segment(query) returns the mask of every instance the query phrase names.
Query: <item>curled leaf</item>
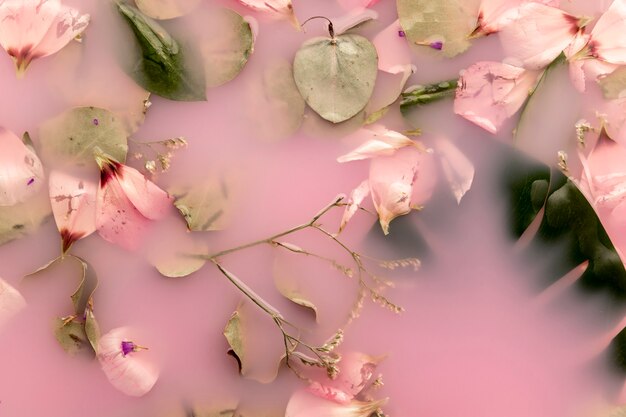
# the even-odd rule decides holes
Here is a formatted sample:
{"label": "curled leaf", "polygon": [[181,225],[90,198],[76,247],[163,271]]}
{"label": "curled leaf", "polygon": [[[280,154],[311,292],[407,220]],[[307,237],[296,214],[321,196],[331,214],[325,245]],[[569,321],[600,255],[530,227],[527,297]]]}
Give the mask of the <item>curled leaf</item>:
{"label": "curled leaf", "polygon": [[128,148],[127,140],[128,132],[120,118],[107,110],[95,107],[79,107],[70,110],[45,122],[41,127],[39,133],[39,139],[41,144],[43,157],[56,163],[60,161],[67,161],[80,166],[92,165],[94,161],[94,152],[96,147],[120,161],[125,161]]}
{"label": "curled leaf", "polygon": [[234,190],[233,183],[226,178],[214,177],[209,177],[208,179],[190,188],[174,188],[170,191],[175,198],[174,204],[186,221],[189,230],[194,231],[205,231],[222,230],[229,224]]}
{"label": "curled leaf", "polygon": [[[29,143],[25,143],[14,134],[4,128],[0,128],[0,206],[9,206],[21,203],[33,197],[43,185],[44,175],[43,167],[41,162]],[[25,137],[28,142],[28,135],[26,132]]]}
{"label": "curled leaf", "polygon": [[365,108],[372,94],[376,80],[378,60],[376,50],[372,43],[362,36],[351,34],[345,34],[331,38],[319,37],[308,40],[300,48],[296,54],[293,65],[295,82],[302,96],[309,106],[323,118],[334,123],[343,122],[353,117]]}
{"label": "curled leaf", "polygon": [[101,334],[100,328],[92,309],[91,306],[88,306],[85,311],[85,321],[84,325],[86,337],[95,353],[98,354],[98,347]]}
{"label": "curled leaf", "polygon": [[153,93],[172,100],[187,101],[201,101],[206,100],[205,83],[203,71],[198,68],[193,56],[186,50],[160,25],[135,8],[119,1],[117,7],[132,29],[138,44],[138,58],[129,71],[134,80],[145,89]]}
{"label": "curled leaf", "polygon": [[68,354],[74,356],[84,351],[85,347],[88,342],[83,323],[76,321],[72,317],[68,318],[57,318],[54,323],[54,333],[58,343]]}

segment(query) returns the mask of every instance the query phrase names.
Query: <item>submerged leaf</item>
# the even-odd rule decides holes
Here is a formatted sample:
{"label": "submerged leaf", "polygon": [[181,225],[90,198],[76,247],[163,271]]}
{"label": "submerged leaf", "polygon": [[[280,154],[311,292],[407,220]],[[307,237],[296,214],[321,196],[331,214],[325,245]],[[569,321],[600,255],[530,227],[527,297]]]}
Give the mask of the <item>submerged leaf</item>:
{"label": "submerged leaf", "polygon": [[240,373],[243,374],[243,363],[247,360],[244,348],[243,335],[240,312],[236,309],[231,316],[224,329],[223,333],[230,347],[229,354],[233,355],[237,361]]}
{"label": "submerged leaf", "polygon": [[626,67],[620,67],[614,71],[610,74],[600,78],[599,83],[602,89],[603,94],[605,98],[611,100],[625,98],[626,96]]}
{"label": "submerged leaf", "polygon": [[130,70],[130,74],[139,85],[153,93],[172,100],[187,101],[202,101],[206,99],[204,74],[200,69],[196,69],[192,57],[166,30],[152,19],[144,15],[136,8],[120,2],[117,7],[132,29],[140,49],[140,57]]}
{"label": "submerged leaf", "polygon": [[351,118],[364,109],[372,95],[377,75],[378,58],[376,50],[372,43],[362,36],[351,34],[344,34],[333,38],[319,37],[311,39],[304,43],[297,52],[294,61],[294,78],[297,86],[302,96],[310,107],[323,118],[334,123],[342,122]]}
{"label": "submerged leaf", "polygon": [[[3,128],[0,128],[0,206],[9,206],[23,202],[34,196],[43,184],[44,176],[44,171],[41,162],[29,143],[25,143],[21,140],[13,133]],[[29,136],[26,132],[24,138],[29,142]]]}
{"label": "submerged leaf", "polygon": [[441,49],[442,53],[447,57],[453,57],[465,51],[470,45],[469,36],[475,28],[478,4],[477,0],[397,0],[398,16],[407,38],[415,44],[429,46],[437,43],[437,49]]}
{"label": "submerged leaf", "polygon": [[[273,274],[275,287],[283,296],[294,303],[307,309],[313,313],[316,322],[318,318],[318,311],[316,306],[305,293],[306,289],[300,283],[297,276],[292,275],[293,270],[287,262],[282,261],[284,254],[280,254],[275,258]],[[294,251],[298,251],[297,247]],[[293,251],[295,249],[289,249]]]}
{"label": "submerged leaf", "polygon": [[98,354],[98,346],[101,335],[100,328],[93,312],[93,310],[90,305],[85,311],[85,321],[84,325],[86,337],[95,353]]}
{"label": "submerged leaf", "polygon": [[125,161],[128,148],[127,139],[129,134],[118,116],[104,109],[93,107],[79,107],[70,110],[45,122],[40,128],[39,137],[44,158],[55,162],[66,161],[79,165],[90,165],[94,163],[94,151],[96,147],[120,161]]}
{"label": "submerged leaf", "polygon": [[88,342],[83,323],[78,322],[71,319],[57,318],[54,323],[54,331],[56,339],[63,349],[69,354],[73,356],[83,351]]}
{"label": "submerged leaf", "polygon": [[158,20],[170,19],[186,15],[192,11],[200,4],[201,0],[135,0],[138,9],[142,11],[145,15]]}
{"label": "submerged leaf", "polygon": [[230,214],[233,196],[232,183],[225,178],[209,177],[209,179],[190,188],[174,189],[170,191],[175,198],[174,204],[183,216],[190,231],[211,231],[224,229],[230,221]]}
{"label": "submerged leaf", "polygon": [[94,269],[86,260],[74,255],[70,256],[80,263],[81,271],[81,278],[78,286],[71,296],[76,316],[80,316],[87,311],[86,310],[91,309],[90,304],[94,292],[98,285],[98,279]]}
{"label": "submerged leaf", "polygon": [[17,204],[12,206],[0,207],[0,245],[10,241],[32,233],[40,227],[51,213],[50,202],[46,193],[41,192],[24,203]]}

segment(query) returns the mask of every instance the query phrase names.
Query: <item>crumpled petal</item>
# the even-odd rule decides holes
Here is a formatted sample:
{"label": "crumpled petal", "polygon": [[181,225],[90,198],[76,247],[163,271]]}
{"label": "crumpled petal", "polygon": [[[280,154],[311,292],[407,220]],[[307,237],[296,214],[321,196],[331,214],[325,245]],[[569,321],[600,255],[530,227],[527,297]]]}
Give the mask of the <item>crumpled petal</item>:
{"label": "crumpled petal", "polygon": [[52,54],[58,51],[73,39],[84,31],[89,22],[89,14],[82,15],[75,9],[62,5],[60,0],[5,0],[0,3],[0,44],[15,61],[18,73],[23,72],[34,59]]}
{"label": "crumpled petal", "polygon": [[484,61],[474,64],[462,72],[456,94],[454,104],[454,112],[461,116],[492,133],[497,133],[504,121],[517,112],[528,97],[530,90],[536,85],[539,73],[499,62]]}
{"label": "crumpled petal", "polygon": [[291,0],[239,0],[240,3],[252,9],[267,13],[269,15],[278,18],[289,20],[298,30],[300,26],[294,12]]}
{"label": "crumpled petal", "polygon": [[360,207],[363,201],[370,193],[369,182],[368,180],[365,180],[351,192],[348,205],[347,205],[342,218],[339,230],[341,232]]}
{"label": "crumpled petal", "polygon": [[33,150],[22,142],[15,134],[3,128],[0,128],[0,206],[9,206],[26,201],[35,194],[41,187],[43,183],[44,175],[43,167],[40,160]]}
{"label": "crumpled petal", "polygon": [[159,376],[159,372],[156,366],[147,359],[147,352],[139,351],[128,351],[128,342],[132,341],[131,337],[132,333],[129,328],[124,327],[114,329],[100,338],[98,344],[98,359],[107,378],[116,389],[130,396],[140,397],[149,392],[155,384]]}
{"label": "crumpled petal", "polygon": [[418,146],[415,142],[401,133],[386,129],[385,127],[379,125],[368,128],[361,129],[360,133],[364,138],[370,138],[354,150],[338,158],[337,161],[341,163],[346,162],[373,158],[379,156],[386,156],[393,155],[398,149],[409,146]]}
{"label": "crumpled petal", "polygon": [[57,170],[50,172],[49,181],[49,194],[54,218],[63,242],[63,253],[67,252],[74,242],[88,236],[96,230],[96,202],[97,184],[86,176],[74,175]]}
{"label": "crumpled petal", "polygon": [[567,13],[557,8],[534,2],[524,4],[515,10],[515,16],[511,18],[511,23],[502,28],[499,37],[506,53],[512,58],[518,61],[520,65],[527,69],[536,70],[544,68],[566,49],[579,32],[578,18]]}
{"label": "crumpled petal", "polygon": [[475,173],[475,169],[473,163],[448,139],[438,138],[435,143],[435,148],[440,160],[443,172],[450,188],[455,198],[459,204],[464,195],[471,189]]}
{"label": "crumpled petal", "polygon": [[17,290],[2,279],[0,277],[0,328],[16,314],[26,306],[26,302],[22,295]]}
{"label": "crumpled petal", "polygon": [[626,0],[614,0],[605,13],[601,15],[591,32],[591,39],[589,43],[590,54],[595,57],[601,59],[610,63],[623,65],[626,64]]}
{"label": "crumpled petal", "polygon": [[306,390],[297,390],[291,397],[286,409],[285,417],[368,417],[386,402],[387,399],[369,402],[364,402],[353,400],[347,404],[342,404],[315,395]]}

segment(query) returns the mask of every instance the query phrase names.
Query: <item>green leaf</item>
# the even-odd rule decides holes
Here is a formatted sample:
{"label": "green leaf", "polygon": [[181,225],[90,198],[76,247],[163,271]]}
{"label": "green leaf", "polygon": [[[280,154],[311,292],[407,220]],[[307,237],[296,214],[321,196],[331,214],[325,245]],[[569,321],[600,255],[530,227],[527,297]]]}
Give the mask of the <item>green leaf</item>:
{"label": "green leaf", "polygon": [[101,151],[121,162],[125,161],[128,148],[128,132],[122,120],[116,115],[104,109],[93,107],[79,107],[70,110],[45,122],[39,130],[39,138],[44,158],[53,162],[67,161],[81,166],[95,164],[94,155],[94,148],[99,147]]}
{"label": "green leaf", "polygon": [[138,58],[131,70],[130,74],[140,86],[153,93],[172,100],[187,101],[201,101],[206,100],[206,90],[203,70],[196,68],[197,64],[188,50],[184,50],[174,38],[160,25],[132,6],[119,2],[117,6],[120,12],[128,22],[135,36],[140,50]]}
{"label": "green leaf", "polygon": [[342,122],[351,118],[364,109],[372,95],[377,75],[378,58],[376,50],[372,43],[362,36],[351,34],[344,34],[334,38],[318,37],[306,41],[297,52],[293,64],[295,82],[302,96],[309,106],[323,118],[334,123]]}
{"label": "green leaf", "polygon": [[145,15],[158,20],[170,19],[179,17],[188,14],[200,4],[201,0],[135,0],[138,9],[142,11]]}
{"label": "green leaf", "polygon": [[168,191],[176,198],[174,204],[183,216],[188,226],[188,229],[192,231],[212,231],[224,229],[228,224],[230,220],[230,210],[232,202],[232,194],[231,183],[225,178],[209,177],[209,179],[190,188],[174,188]]}
{"label": "green leaf", "polygon": [[85,310],[85,319],[84,328],[87,340],[88,340],[95,354],[99,353],[98,352],[98,345],[101,334],[100,328],[93,312],[93,308],[90,304]]}
{"label": "green leaf", "polygon": [[626,68],[620,67],[611,73],[599,79],[599,83],[603,92],[604,97],[607,99],[617,99],[622,98],[626,96]]}
{"label": "green leaf", "polygon": [[83,351],[87,342],[87,337],[85,333],[84,324],[73,320],[66,320],[62,318],[56,318],[54,324],[54,333],[58,342],[67,353],[74,356]]}
{"label": "green leaf", "polygon": [[76,315],[82,315],[88,308],[88,304],[92,298],[95,291],[98,285],[98,280],[97,275],[94,270],[86,260],[74,255],[69,255],[80,263],[81,269],[81,279],[79,285],[75,291],[71,296],[72,301]]}
{"label": "green leaf", "polygon": [[223,8],[216,9],[204,9],[200,12],[205,22],[204,30],[199,43],[201,52],[205,65],[205,71],[206,83],[209,88],[224,84],[233,79],[242,71],[254,49],[254,36],[250,24],[239,14],[229,9]]}
{"label": "green leaf", "polygon": [[47,188],[43,190],[25,202],[10,206],[0,206],[0,245],[35,232],[47,219],[51,213],[50,201],[47,192]]}
{"label": "green leaf", "polygon": [[442,54],[447,57],[453,57],[465,51],[470,45],[469,35],[476,29],[477,20],[478,2],[474,0],[397,0],[397,9],[400,22],[408,40],[419,45],[428,45],[432,42],[437,41],[443,42]]}

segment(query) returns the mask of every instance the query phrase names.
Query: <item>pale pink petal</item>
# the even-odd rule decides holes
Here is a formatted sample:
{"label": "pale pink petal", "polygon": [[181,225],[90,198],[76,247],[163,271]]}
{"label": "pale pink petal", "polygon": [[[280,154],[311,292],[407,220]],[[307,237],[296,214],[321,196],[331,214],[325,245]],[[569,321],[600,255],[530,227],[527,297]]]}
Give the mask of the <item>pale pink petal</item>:
{"label": "pale pink petal", "polygon": [[599,111],[603,120],[603,125],[609,137],[623,146],[626,146],[626,97],[612,100],[604,100],[597,110]]}
{"label": "pale pink petal", "polygon": [[500,31],[504,27],[511,23],[518,15],[515,9],[521,5],[527,3],[539,3],[554,7],[559,7],[559,0],[482,0],[479,11],[478,20],[478,27],[475,33],[478,34],[486,35]]}
{"label": "pale pink petal", "polygon": [[524,68],[536,70],[544,68],[568,47],[579,31],[577,18],[557,8],[538,3],[526,3],[516,9],[514,18],[500,32],[500,38],[506,53],[512,58],[519,62]]}
{"label": "pale pink petal", "polygon": [[27,200],[37,192],[42,187],[44,176],[43,167],[39,159],[32,149],[24,144],[15,134],[3,128],[0,128],[0,206],[8,206],[23,202]]}
{"label": "pale pink petal", "polygon": [[156,220],[164,217],[172,207],[173,200],[167,193],[145,177],[145,176],[135,169],[125,165],[121,165],[118,171],[117,177],[124,192],[128,198],[139,212],[145,217],[152,220]]}
{"label": "pale pink petal", "polygon": [[122,187],[119,181],[116,177],[112,177],[103,183],[102,180],[97,193],[96,208],[96,228],[101,237],[110,242],[121,246],[129,250],[133,250],[137,249],[149,225],[150,221],[140,213],[127,196]]}
{"label": "pale pink petal", "polygon": [[348,205],[347,205],[342,218],[339,230],[341,232],[360,207],[364,199],[368,196],[370,191],[369,186],[369,181],[365,179],[362,183],[351,192]]}
{"label": "pale pink petal", "polygon": [[359,131],[359,135],[363,137],[366,141],[354,150],[338,158],[337,161],[341,163],[346,162],[374,158],[378,156],[386,156],[393,155],[399,149],[407,146],[412,147],[418,146],[415,142],[401,133],[386,129],[382,126],[373,126],[369,128],[364,128]]}
{"label": "pale pink petal", "polygon": [[350,399],[354,398],[366,388],[370,383],[376,369],[382,358],[380,357],[373,357],[360,352],[348,352],[342,356],[339,366],[340,371],[337,377],[333,380],[329,380],[323,384],[342,392],[348,395]]}
{"label": "pale pink petal", "polygon": [[292,395],[286,408],[285,417],[368,417],[386,402],[386,400],[382,400],[370,402],[363,402],[354,400],[347,404],[342,404],[314,395],[306,390],[298,390]]}
{"label": "pale pink petal", "polygon": [[341,404],[348,404],[353,400],[353,395],[347,393],[339,389],[326,385],[321,384],[315,381],[306,389],[315,396]]}
{"label": "pale pink petal", "polygon": [[340,6],[346,10],[350,10],[367,8],[373,6],[381,0],[337,0]]}
{"label": "pale pink petal", "polygon": [[298,28],[300,27],[297,19],[294,13],[293,6],[291,0],[239,0],[240,3],[252,9],[267,13],[269,15],[278,18],[290,20],[294,26]]}
{"label": "pale pink petal", "polygon": [[589,41],[589,35],[579,32],[569,46],[564,51],[565,55],[569,62],[569,73],[571,82],[578,91],[584,92],[586,88],[586,75],[583,66],[589,61],[586,56],[579,56]]}
{"label": "pale pink petal", "polygon": [[375,11],[367,9],[358,9],[351,12],[344,16],[337,18],[333,19],[335,34],[340,35],[357,26],[369,21],[378,19],[378,13]]}
{"label": "pale pink petal", "polygon": [[16,314],[26,306],[26,302],[22,295],[17,290],[2,279],[0,277],[0,328],[12,318]]}
{"label": "pale pink petal", "polygon": [[372,159],[370,166],[369,181],[372,200],[379,217],[379,221],[385,234],[389,234],[389,223],[398,216],[407,214],[412,210],[411,202],[413,190],[413,186],[417,179],[422,151],[412,148],[398,150],[393,156],[383,156]]}
{"label": "pale pink petal", "polygon": [[40,43],[36,46],[34,54],[41,57],[52,54],[60,50],[84,31],[89,24],[90,16],[86,14],[81,15],[79,11],[66,6],[62,6],[47,32]]}
{"label": "pale pink petal", "polygon": [[158,379],[159,373],[155,365],[147,360],[148,353],[139,348],[135,350],[128,347],[131,343],[134,346],[131,331],[127,328],[117,328],[102,336],[99,341],[97,357],[106,376],[114,387],[125,394],[138,397],[144,395],[150,391]]}
{"label": "pale pink petal", "polygon": [[407,67],[411,65],[412,59],[412,54],[406,39],[403,35],[404,34],[398,19],[375,36],[372,42],[376,47],[378,55],[378,66],[379,70],[395,74],[405,72]]}
{"label": "pale pink petal", "polygon": [[458,204],[463,197],[470,189],[472,185],[475,173],[475,169],[473,164],[449,139],[437,139],[435,143],[435,147],[440,160],[443,172],[450,188]]}
{"label": "pale pink petal", "polygon": [[614,0],[610,7],[598,20],[591,33],[591,40],[589,43],[590,52],[592,56],[614,64],[626,65],[626,0]]}
{"label": "pale pink petal", "polygon": [[96,229],[96,200],[97,184],[85,175],[74,175],[59,171],[51,171],[49,178],[49,193],[52,209],[57,227],[63,240],[63,254],[67,251],[74,242],[93,233]]}
{"label": "pale pink petal", "polygon": [[517,112],[527,98],[530,91],[536,83],[539,74],[534,71],[529,71],[507,64],[496,62],[483,61],[472,65],[461,73],[454,103],[454,112],[492,133],[496,133],[502,125],[504,121]]}

